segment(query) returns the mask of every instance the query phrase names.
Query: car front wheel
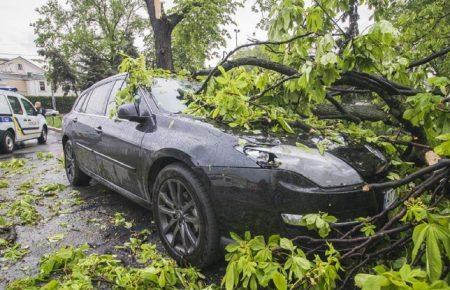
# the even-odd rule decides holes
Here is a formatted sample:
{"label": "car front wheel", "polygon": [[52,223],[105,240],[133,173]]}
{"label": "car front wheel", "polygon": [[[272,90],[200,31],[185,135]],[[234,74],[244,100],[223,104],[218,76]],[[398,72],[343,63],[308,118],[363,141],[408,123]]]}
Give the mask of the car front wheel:
{"label": "car front wheel", "polygon": [[191,264],[202,268],[211,264],[217,260],[218,255],[219,243],[218,230],[213,211],[206,193],[206,188],[199,178],[193,173],[191,169],[180,163],[174,163],[162,169],[155,181],[153,193],[153,211],[154,219],[157,225],[162,243],[171,256],[180,264]]}
{"label": "car front wheel", "polygon": [[91,179],[92,178],[87,175],[80,169],[76,160],[73,148],[73,144],[69,139],[64,146],[64,164],[67,177],[71,185],[76,186],[81,186],[88,185]]}
{"label": "car front wheel", "polygon": [[14,147],[14,136],[11,132],[7,131],[3,134],[3,135],[0,145],[0,152],[3,153],[10,153],[13,151]]}

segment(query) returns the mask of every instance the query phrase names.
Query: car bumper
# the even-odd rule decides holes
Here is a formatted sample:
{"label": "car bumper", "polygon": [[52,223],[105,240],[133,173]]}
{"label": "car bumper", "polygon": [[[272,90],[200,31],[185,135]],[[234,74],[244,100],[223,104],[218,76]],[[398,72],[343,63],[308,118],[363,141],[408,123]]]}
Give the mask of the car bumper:
{"label": "car bumper", "polygon": [[211,200],[223,236],[227,236],[231,231],[239,233],[249,231],[253,234],[261,234],[265,235],[278,234],[289,237],[306,233],[306,228],[292,225],[285,219],[286,215],[304,215],[310,213],[326,212],[337,217],[339,222],[346,222],[355,218],[368,216],[380,211],[383,205],[383,195],[372,191],[364,192],[360,185],[329,188],[321,188],[310,183],[303,181],[301,176],[291,172],[283,170],[256,168],[236,168],[214,167],[204,169],[209,179]]}

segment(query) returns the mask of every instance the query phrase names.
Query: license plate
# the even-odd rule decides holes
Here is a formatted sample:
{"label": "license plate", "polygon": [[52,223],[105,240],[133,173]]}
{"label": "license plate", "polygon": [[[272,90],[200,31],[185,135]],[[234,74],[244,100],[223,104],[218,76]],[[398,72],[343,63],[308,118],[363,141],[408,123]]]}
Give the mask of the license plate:
{"label": "license plate", "polygon": [[391,189],[386,192],[385,191],[384,198],[384,204],[383,208],[385,209],[389,207],[391,205],[396,201],[397,197],[396,193],[394,189]]}

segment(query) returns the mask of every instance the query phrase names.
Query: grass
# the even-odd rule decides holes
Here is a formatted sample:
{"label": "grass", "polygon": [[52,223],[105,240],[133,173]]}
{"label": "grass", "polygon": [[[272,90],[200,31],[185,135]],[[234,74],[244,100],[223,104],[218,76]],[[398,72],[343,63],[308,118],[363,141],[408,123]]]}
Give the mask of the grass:
{"label": "grass", "polygon": [[47,116],[46,119],[48,126],[54,127],[57,128],[61,128],[62,126],[62,117],[60,116]]}

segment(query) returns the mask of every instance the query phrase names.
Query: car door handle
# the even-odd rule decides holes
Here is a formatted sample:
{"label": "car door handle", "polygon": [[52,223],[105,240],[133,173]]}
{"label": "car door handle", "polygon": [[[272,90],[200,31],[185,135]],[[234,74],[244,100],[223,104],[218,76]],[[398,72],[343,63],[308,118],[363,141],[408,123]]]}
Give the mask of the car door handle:
{"label": "car door handle", "polygon": [[95,131],[100,134],[101,132],[102,134],[102,128],[103,127],[99,126],[95,128]]}
{"label": "car door handle", "polygon": [[78,118],[76,117],[72,119],[73,124],[74,123],[77,123],[78,122]]}

